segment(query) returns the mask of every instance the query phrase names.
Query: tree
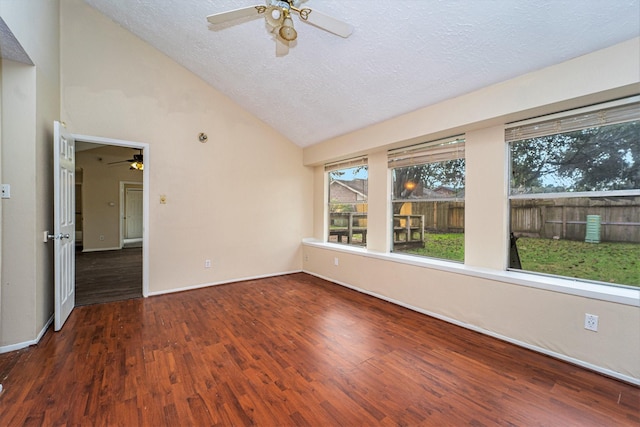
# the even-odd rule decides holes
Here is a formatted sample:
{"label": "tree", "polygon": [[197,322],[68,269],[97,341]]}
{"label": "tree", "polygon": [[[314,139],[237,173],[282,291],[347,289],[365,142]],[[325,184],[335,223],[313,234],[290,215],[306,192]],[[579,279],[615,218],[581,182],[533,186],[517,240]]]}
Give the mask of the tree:
{"label": "tree", "polygon": [[517,141],[511,144],[512,170],[511,187],[517,191],[530,193],[539,192],[590,191],[607,191],[640,188],[640,121],[589,128],[571,132]]}
{"label": "tree", "polygon": [[[393,200],[410,200],[413,198],[424,198],[424,189],[436,190],[443,187],[449,189],[458,193],[464,190],[465,170],[465,158],[457,159],[399,168],[393,169]],[[393,205],[394,214],[399,214],[402,205],[400,202]]]}

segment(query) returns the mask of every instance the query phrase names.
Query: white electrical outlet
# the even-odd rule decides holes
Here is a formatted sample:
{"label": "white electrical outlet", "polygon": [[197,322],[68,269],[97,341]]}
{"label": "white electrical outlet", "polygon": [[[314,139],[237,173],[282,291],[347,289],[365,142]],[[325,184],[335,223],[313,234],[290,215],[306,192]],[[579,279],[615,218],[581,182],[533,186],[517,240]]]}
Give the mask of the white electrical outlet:
{"label": "white electrical outlet", "polygon": [[211,266],[211,261],[210,259],[206,259],[204,264],[205,268],[211,268],[212,264]]}
{"label": "white electrical outlet", "polygon": [[584,328],[591,331],[597,332],[598,330],[598,316],[593,314],[585,313]]}
{"label": "white electrical outlet", "polygon": [[305,254],[304,257],[304,261],[307,262],[309,261],[309,257],[308,254]]}
{"label": "white electrical outlet", "polygon": [[337,266],[339,265],[339,261],[338,257],[335,257],[334,260],[334,265]]}

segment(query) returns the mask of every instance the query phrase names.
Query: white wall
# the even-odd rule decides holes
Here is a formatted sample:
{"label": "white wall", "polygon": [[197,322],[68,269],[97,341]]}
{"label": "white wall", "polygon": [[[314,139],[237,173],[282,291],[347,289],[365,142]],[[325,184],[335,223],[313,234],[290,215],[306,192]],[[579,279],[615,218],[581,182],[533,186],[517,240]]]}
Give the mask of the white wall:
{"label": "white wall", "polygon": [[[301,238],[311,233],[312,170],[302,165],[302,150],[170,59],[79,0],[68,0],[61,3],[62,118],[72,133],[148,143],[150,147],[149,173],[150,215],[150,267],[149,288],[151,294],[251,277],[301,270]],[[209,135],[208,143],[197,141],[200,131]],[[212,260],[213,268],[204,269],[205,259]],[[160,204],[161,195],[166,196],[167,204]]]}
{"label": "white wall", "polygon": [[[640,383],[640,299],[638,291],[613,289],[617,296],[606,295],[611,288],[603,285],[583,286],[568,280],[542,279],[522,273],[505,272],[508,246],[506,148],[504,141],[504,123],[640,93],[640,38],[502,83],[309,147],[304,150],[305,164],[317,166],[314,175],[314,242],[304,243],[304,270],[418,310],[593,368],[632,382]],[[465,265],[436,261],[410,261],[415,258],[385,254],[388,247],[388,172],[384,159],[386,150],[411,143],[428,141],[462,133],[466,134]],[[325,176],[322,163],[362,154],[369,154],[369,250],[359,250],[325,243]],[[588,312],[600,316],[600,327],[597,334],[583,329],[584,314]],[[338,256],[339,266],[333,265]]]}
{"label": "white wall", "polygon": [[53,311],[52,259],[50,246],[42,242],[42,232],[51,229],[52,221],[51,193],[52,171],[52,159],[51,154],[53,121],[59,117],[59,1],[24,0],[20,1],[0,0],[0,15],[36,66],[30,66],[7,61],[2,61],[2,182],[11,184],[12,198],[3,201],[3,224],[1,290],[2,294],[0,312],[2,327],[0,331],[0,346],[35,340],[50,319]]}

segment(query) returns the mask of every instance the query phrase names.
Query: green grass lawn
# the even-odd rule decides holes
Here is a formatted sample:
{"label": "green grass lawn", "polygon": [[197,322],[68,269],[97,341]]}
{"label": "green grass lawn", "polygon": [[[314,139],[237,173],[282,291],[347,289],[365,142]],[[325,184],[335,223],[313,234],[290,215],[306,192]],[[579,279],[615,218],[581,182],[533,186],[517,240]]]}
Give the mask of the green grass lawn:
{"label": "green grass lawn", "polygon": [[459,233],[449,234],[427,234],[425,231],[425,247],[421,248],[412,248],[401,251],[404,252],[418,255],[443,259],[464,262],[464,234]]}
{"label": "green grass lawn", "polygon": [[[522,237],[518,239],[517,246],[523,270],[533,271],[542,273],[635,286],[640,286],[640,244],[626,243],[588,243],[577,241],[542,239]],[[464,234],[427,234],[425,248],[416,248],[404,250],[404,252],[425,256],[458,261],[464,261]]]}

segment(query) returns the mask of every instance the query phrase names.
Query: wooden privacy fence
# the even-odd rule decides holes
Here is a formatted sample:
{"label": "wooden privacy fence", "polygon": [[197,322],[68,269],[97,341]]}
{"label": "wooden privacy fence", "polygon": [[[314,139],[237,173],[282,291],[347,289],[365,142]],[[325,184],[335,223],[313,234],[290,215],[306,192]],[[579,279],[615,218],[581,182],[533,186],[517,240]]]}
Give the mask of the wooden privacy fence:
{"label": "wooden privacy fence", "polygon": [[[587,215],[598,215],[600,219],[600,241],[640,243],[640,197],[601,197],[597,198],[517,199],[511,201],[511,231],[517,236],[584,241],[587,229]],[[400,214],[394,215],[394,240],[401,242],[408,234],[411,241],[420,223],[425,232],[448,233],[464,232],[464,202],[446,201],[430,201],[401,203]],[[350,244],[354,234],[365,243],[367,230],[366,214],[358,213],[331,213],[331,226],[330,235],[341,241],[344,236]],[[400,233],[407,224],[411,225],[411,230],[406,234]],[[424,241],[424,234],[420,233],[420,241]]]}
{"label": "wooden privacy fence", "polygon": [[626,198],[613,197],[609,198],[567,198],[551,199],[511,200],[511,231],[518,236],[565,239],[570,240],[584,240],[587,229],[587,215],[598,215],[600,219],[600,240],[612,242],[627,242],[640,243],[640,197]]}

